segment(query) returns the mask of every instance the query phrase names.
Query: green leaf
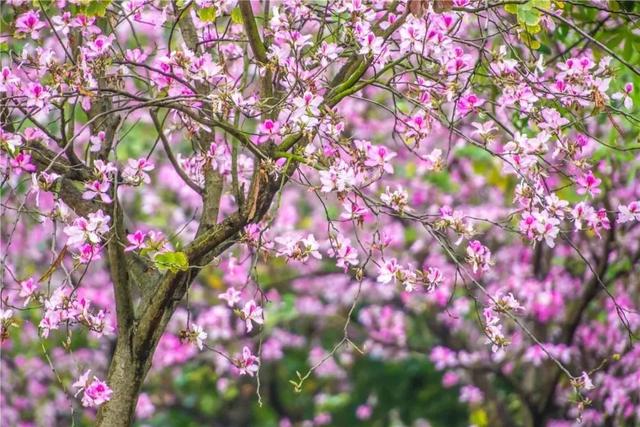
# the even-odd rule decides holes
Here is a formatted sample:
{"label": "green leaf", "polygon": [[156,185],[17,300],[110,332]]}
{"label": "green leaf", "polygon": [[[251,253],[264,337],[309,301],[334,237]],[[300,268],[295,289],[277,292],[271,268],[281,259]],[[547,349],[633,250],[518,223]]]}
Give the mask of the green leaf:
{"label": "green leaf", "polygon": [[237,7],[233,9],[231,13],[231,19],[233,23],[238,24],[242,24],[243,22],[242,14],[240,9],[241,8]]}
{"label": "green leaf", "polygon": [[185,253],[181,252],[166,252],[157,254],[154,258],[154,264],[158,270],[168,270],[172,272],[187,271],[189,267],[189,263],[188,258]]}
{"label": "green leaf", "polygon": [[512,14],[517,14],[518,6],[519,5],[513,4],[508,4],[504,6],[505,11]]}
{"label": "green leaf", "polygon": [[111,3],[111,0],[89,0],[81,9],[85,15],[92,17],[104,17],[106,13],[108,7]]}
{"label": "green leaf", "polygon": [[540,21],[541,17],[540,16],[540,12],[534,9],[520,8],[519,7],[517,16],[519,23],[528,26],[532,27],[537,25]]}
{"label": "green leaf", "polygon": [[489,426],[489,422],[487,414],[482,408],[478,408],[474,410],[473,410],[470,415],[470,422],[474,425],[481,427]]}
{"label": "green leaf", "polygon": [[551,6],[551,0],[533,0],[532,2],[532,6],[535,7],[542,9],[549,9]]}
{"label": "green leaf", "polygon": [[622,52],[622,56],[625,60],[630,61],[631,61],[634,55],[635,51],[632,40],[631,38],[627,38],[625,42],[624,47]]}
{"label": "green leaf", "polygon": [[544,45],[541,44],[539,48],[538,47],[538,51],[546,55],[551,55],[552,53],[551,49],[548,46]]}
{"label": "green leaf", "polygon": [[212,7],[203,8],[198,10],[197,12],[198,16],[201,21],[211,23],[209,22],[214,22],[217,16],[217,10],[215,7],[211,6]]}

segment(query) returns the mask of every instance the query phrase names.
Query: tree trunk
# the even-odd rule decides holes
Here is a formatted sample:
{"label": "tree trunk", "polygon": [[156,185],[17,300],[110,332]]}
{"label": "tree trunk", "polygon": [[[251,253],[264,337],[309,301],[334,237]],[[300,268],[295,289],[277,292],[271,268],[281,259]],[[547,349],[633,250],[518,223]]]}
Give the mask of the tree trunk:
{"label": "tree trunk", "polygon": [[144,355],[133,354],[131,345],[119,339],[111,362],[107,381],[113,392],[111,400],[102,406],[97,414],[96,426],[103,427],[130,427],[135,417],[135,410],[140,390],[151,364],[152,351]]}

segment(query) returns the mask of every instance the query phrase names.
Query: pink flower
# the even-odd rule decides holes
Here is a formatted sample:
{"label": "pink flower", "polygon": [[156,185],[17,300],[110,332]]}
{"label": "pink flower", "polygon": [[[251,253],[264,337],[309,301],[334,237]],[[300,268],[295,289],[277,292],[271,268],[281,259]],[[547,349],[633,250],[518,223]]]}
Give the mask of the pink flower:
{"label": "pink flower", "polygon": [[387,149],[385,146],[380,145],[378,146],[371,146],[367,153],[368,158],[365,162],[365,165],[371,167],[380,167],[387,173],[393,173],[394,169],[390,162],[397,154]]}
{"label": "pink flower", "polygon": [[136,410],[136,417],[140,419],[144,419],[149,418],[154,414],[155,408],[152,402],[147,393],[141,393],[138,399]]}
{"label": "pink flower", "polygon": [[125,248],[124,251],[127,252],[145,248],[144,242],[147,236],[148,235],[140,230],[138,230],[133,233],[127,235],[127,240],[129,241],[130,245]]}
{"label": "pink flower", "polygon": [[379,55],[382,51],[384,41],[381,37],[377,37],[373,32],[370,32],[360,39],[361,48],[358,54],[365,55],[371,55],[375,56]]}
{"label": "pink flower", "polygon": [[83,406],[88,407],[96,407],[110,400],[112,391],[105,382],[100,380],[95,376],[94,379],[85,389],[82,401]]}
{"label": "pink flower", "polygon": [[96,180],[85,184],[86,191],[82,194],[82,198],[86,200],[90,200],[98,196],[99,196],[103,203],[111,203],[112,200],[108,193],[110,188],[110,182],[105,180],[101,181]]}
{"label": "pink flower", "polygon": [[458,47],[453,48],[454,53],[454,57],[450,59],[446,64],[447,71],[451,74],[455,74],[459,73],[467,68],[471,65],[472,58],[470,54],[465,54],[462,48]]}
{"label": "pink flower", "polygon": [[152,171],[155,167],[153,163],[143,157],[139,159],[128,159],[127,164],[122,172],[122,179],[127,184],[135,186],[143,183],[148,184],[151,182],[148,172]]}
{"label": "pink flower", "polygon": [[581,376],[579,378],[579,382],[581,387],[588,391],[594,389],[595,387],[590,377],[587,373],[587,372],[583,371]]}
{"label": "pink flower", "polygon": [[411,210],[408,206],[408,195],[401,185],[396,188],[392,193],[389,187],[386,187],[386,191],[380,196],[380,200],[387,205],[402,214],[406,210]]}
{"label": "pink flower", "polygon": [[83,390],[86,385],[88,381],[91,370],[88,370],[77,379],[72,385],[73,388],[79,388],[75,396],[76,396]]}
{"label": "pink flower", "polygon": [[446,347],[440,346],[435,346],[432,350],[429,356],[429,359],[434,365],[437,370],[442,370],[448,367],[452,367],[457,365],[458,361],[457,354],[452,350]]}
{"label": "pink flower", "polygon": [[539,124],[539,128],[551,131],[559,131],[561,127],[566,125],[570,122],[566,118],[562,117],[560,113],[555,109],[551,108],[544,108],[541,112],[544,121]]}
{"label": "pink flower", "polygon": [[509,345],[509,341],[505,337],[502,331],[502,325],[499,323],[500,319],[491,308],[484,308],[483,313],[485,324],[484,331],[487,338],[487,343],[492,345],[491,349],[493,353],[500,354],[504,354],[504,348]]}
{"label": "pink flower", "polygon": [[436,148],[429,154],[425,156],[424,161],[424,166],[426,170],[433,171],[439,171],[443,168],[444,164],[442,157],[442,150]]}
{"label": "pink flower", "polygon": [[342,192],[354,186],[359,182],[355,171],[347,162],[341,161],[331,166],[329,170],[324,170],[319,172],[320,181],[322,185],[321,190],[323,192],[330,192],[336,190]]}
{"label": "pink flower", "polygon": [[47,90],[39,83],[29,83],[24,91],[24,94],[27,98],[26,107],[36,107],[44,110],[48,101],[52,94]]}
{"label": "pink flower", "polygon": [[41,130],[34,127],[30,127],[25,129],[23,135],[26,141],[36,141],[43,142],[48,145],[48,136]]}
{"label": "pink flower", "polygon": [[52,16],[51,20],[53,24],[55,31],[64,35],[68,34],[70,30],[72,20],[72,16],[70,12],[65,12],[61,15]]}
{"label": "pink flower", "polygon": [[467,249],[468,261],[472,264],[474,273],[479,270],[484,271],[488,271],[490,267],[491,263],[490,256],[491,258],[491,251],[487,247],[483,245],[477,240],[472,240],[474,241],[469,242]]}
{"label": "pink flower", "polygon": [[95,58],[102,55],[108,53],[109,49],[114,38],[113,34],[109,36],[99,35],[93,40],[86,43],[86,47],[82,49],[85,54],[88,58]]}
{"label": "pink flower", "polygon": [[[117,172],[117,167],[112,164],[114,163],[109,162],[105,162],[101,160],[96,160],[94,163],[94,168],[97,174],[102,180],[106,179],[114,173]],[[100,138],[101,133],[97,134]]]}
{"label": "pink flower", "polygon": [[38,287],[37,282],[32,278],[30,278],[20,283],[20,287],[19,296],[25,299],[24,304],[25,308],[29,303],[31,299],[37,291]]}
{"label": "pink flower", "polygon": [[106,135],[104,131],[99,131],[97,135],[93,136],[90,137],[90,149],[88,149],[92,152],[99,152],[105,140]]}
{"label": "pink flower", "polygon": [[22,151],[15,156],[15,157],[11,159],[10,163],[13,168],[17,170],[16,174],[19,174],[23,171],[31,173],[36,171],[36,167],[31,162],[31,156]]}
{"label": "pink flower", "polygon": [[141,50],[136,48],[137,49],[127,49],[125,52],[125,58],[129,61],[135,63],[142,63],[146,60],[148,56],[145,52]]}
{"label": "pink flower", "polygon": [[493,134],[496,130],[495,122],[490,120],[483,123],[475,122],[470,123],[476,130],[472,131],[472,135],[479,135],[483,140],[487,140],[491,138]]}
{"label": "pink flower", "polygon": [[109,231],[109,225],[110,217],[104,214],[102,210],[97,211],[89,214],[87,218],[82,217],[76,218],[70,226],[65,227],[63,231],[68,237],[67,244],[73,247],[80,246],[86,242],[94,243],[99,243],[103,235]]}
{"label": "pink flower", "polygon": [[640,201],[634,201],[627,205],[622,205],[618,206],[618,215],[617,222],[622,223],[633,221],[640,221]]}
{"label": "pink flower", "polygon": [[242,316],[245,322],[247,332],[251,332],[253,329],[253,322],[261,325],[264,323],[263,316],[263,312],[262,308],[258,306],[254,300],[249,300],[244,306],[242,310]]}
{"label": "pink flower", "polygon": [[345,211],[341,214],[341,218],[347,220],[354,220],[359,223],[362,223],[366,214],[369,212],[365,207],[359,205],[355,202],[352,202],[348,200],[345,200],[342,205]]}
{"label": "pink flower", "polygon": [[33,39],[39,39],[39,31],[46,27],[45,23],[40,20],[39,12],[31,10],[22,14],[17,18],[15,23],[16,29],[16,34],[20,35],[27,34]]}
{"label": "pink flower", "polygon": [[297,261],[306,262],[309,258],[311,256],[317,259],[321,259],[322,257],[319,251],[319,245],[312,234],[308,234],[306,238],[289,237],[287,236],[279,237],[274,240],[284,247],[281,250],[281,254]]}
{"label": "pink flower", "polygon": [[242,355],[240,357],[237,361],[236,367],[238,368],[240,375],[247,375],[252,376],[258,371],[259,367],[259,361],[257,357],[252,354],[249,348],[245,346],[242,351]]}
{"label": "pink flower", "polygon": [[16,86],[20,81],[13,73],[8,67],[3,67],[0,73],[0,92],[6,92]]}
{"label": "pink flower", "polygon": [[631,93],[632,93],[634,88],[632,83],[625,83],[624,87],[622,92],[614,93],[611,97],[612,99],[622,101],[623,105],[627,110],[631,110],[633,107],[633,101],[631,97]]}
{"label": "pink flower", "polygon": [[255,144],[260,145],[270,140],[275,144],[279,144],[281,141],[280,129],[280,125],[278,121],[268,119],[258,125],[258,131],[259,135],[255,139]]}
{"label": "pink flower", "polygon": [[84,243],[80,248],[80,251],[77,257],[80,263],[86,264],[93,261],[100,259],[101,246],[97,245],[88,243]]}
{"label": "pink flower", "polygon": [[523,359],[528,362],[532,363],[536,367],[541,365],[543,361],[547,359],[548,357],[541,345],[535,345],[528,348],[524,355]]}
{"label": "pink flower", "polygon": [[588,171],[588,173],[578,178],[577,183],[581,186],[577,190],[577,194],[584,194],[588,193],[592,197],[596,196],[602,191],[598,188],[602,180],[593,175],[592,171]]}
{"label": "pink flower", "polygon": [[197,346],[199,350],[203,350],[204,342],[208,336],[206,332],[204,331],[202,327],[196,324],[192,324],[190,330],[186,331],[186,335],[189,341]]}
{"label": "pink flower", "polygon": [[459,383],[460,379],[460,378],[456,373],[451,371],[447,371],[443,376],[442,383],[445,388],[450,388],[454,386]]}
{"label": "pink flower", "polygon": [[83,34],[84,35],[97,34],[101,33],[101,29],[94,25],[96,18],[87,16],[82,14],[77,14],[72,22],[71,26],[75,28],[80,28]]}
{"label": "pink flower", "polygon": [[371,417],[373,410],[371,406],[367,404],[361,404],[363,405],[359,405],[356,409],[356,417],[360,420],[362,421],[367,420]]}
{"label": "pink flower", "polygon": [[472,111],[476,110],[480,106],[484,104],[484,100],[480,99],[477,95],[472,93],[465,95],[460,98],[457,103],[457,110],[459,114],[463,116]]}
{"label": "pink flower", "polygon": [[396,277],[396,273],[400,270],[401,266],[396,262],[398,261],[394,258],[387,261],[381,266],[379,268],[379,273],[377,279],[378,283],[386,284],[392,281],[394,281]]}
{"label": "pink flower", "polygon": [[323,100],[323,96],[316,95],[309,91],[308,91],[303,94],[303,96],[294,98],[293,103],[297,108],[295,116],[298,117],[304,115],[318,116],[320,113],[319,107]]}
{"label": "pink flower", "polygon": [[325,41],[323,41],[319,49],[318,54],[322,67],[326,67],[330,62],[336,59],[343,49],[339,47],[333,43],[328,43]]}
{"label": "pink flower", "polygon": [[227,305],[232,308],[236,303],[240,301],[240,298],[241,292],[237,290],[234,288],[230,287],[223,293],[219,294],[219,298],[227,301]]}
{"label": "pink flower", "polygon": [[534,212],[533,215],[537,221],[535,229],[537,240],[545,240],[548,246],[552,249],[555,245],[555,240],[560,230],[558,226],[560,222],[557,218],[551,217],[547,211],[543,211],[541,212]]}
{"label": "pink flower", "polygon": [[347,271],[350,266],[358,265],[359,262],[357,249],[350,245],[350,240],[341,235],[339,235],[332,239],[332,246],[329,250],[329,255],[336,258],[336,266],[343,268],[345,272]]}
{"label": "pink flower", "polygon": [[484,395],[482,391],[478,388],[474,386],[470,385],[466,385],[461,388],[459,400],[462,402],[466,402],[472,405],[476,405],[482,402]]}
{"label": "pink flower", "polygon": [[83,391],[82,404],[85,407],[97,407],[107,402],[111,399],[112,391],[105,382],[100,380],[95,375],[90,382],[89,377],[91,370],[88,370],[71,386],[78,389],[75,395],[76,396]]}
{"label": "pink flower", "polygon": [[410,118],[407,123],[407,127],[406,134],[407,138],[413,138],[417,143],[426,137],[431,127],[431,123],[430,116],[425,113],[418,113],[418,114]]}

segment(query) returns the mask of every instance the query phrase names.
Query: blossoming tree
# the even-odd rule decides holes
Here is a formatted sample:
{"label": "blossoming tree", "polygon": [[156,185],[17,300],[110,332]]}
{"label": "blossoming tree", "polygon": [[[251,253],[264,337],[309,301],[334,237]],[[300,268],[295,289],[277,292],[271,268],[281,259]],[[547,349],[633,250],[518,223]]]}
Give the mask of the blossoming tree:
{"label": "blossoming tree", "polygon": [[[327,390],[349,390],[353,385],[349,372],[362,359],[394,361],[416,356],[443,372],[443,388],[457,387],[462,403],[481,410],[490,425],[630,425],[640,422],[639,278],[640,242],[640,150],[634,81],[638,79],[638,12],[631,2],[526,0],[342,1],[129,0],[125,2],[84,0],[35,1],[9,0],[2,8],[2,68],[0,76],[2,173],[2,412],[9,425],[65,425],[95,415],[96,426],[126,426],[159,410],[170,401],[142,388],[161,380],[163,371],[190,361],[202,364],[218,377],[218,390],[250,377],[253,403],[263,403],[264,367],[283,363],[287,352],[303,350],[308,356],[307,365],[288,378],[290,388],[303,396],[310,377],[326,378]],[[332,415],[317,399],[313,419],[277,405],[280,424],[331,425]],[[376,410],[378,399],[372,393],[356,407],[355,418],[366,421]],[[273,404],[273,389],[264,399]]]}

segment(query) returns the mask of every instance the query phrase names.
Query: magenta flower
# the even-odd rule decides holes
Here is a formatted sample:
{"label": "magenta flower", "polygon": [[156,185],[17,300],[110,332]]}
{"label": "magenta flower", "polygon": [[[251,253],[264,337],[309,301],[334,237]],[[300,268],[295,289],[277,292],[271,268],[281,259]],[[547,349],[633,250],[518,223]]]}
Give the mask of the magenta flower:
{"label": "magenta flower", "polygon": [[97,135],[92,135],[89,140],[90,142],[90,151],[93,152],[99,152],[102,147],[103,142],[104,143],[106,135],[104,131],[99,131]]}
{"label": "magenta flower", "polygon": [[396,273],[400,270],[401,266],[397,262],[396,258],[392,258],[380,266],[378,275],[377,280],[378,283],[386,284],[392,281],[395,281]]}
{"label": "magenta flower", "polygon": [[64,228],[64,233],[68,235],[67,245],[74,247],[78,247],[87,242],[94,243],[99,243],[101,240],[103,235],[109,231],[109,225],[110,217],[104,214],[102,210],[97,211],[89,214],[87,218],[81,217],[75,219],[72,224]]}
{"label": "magenta flower", "polygon": [[76,396],[83,391],[82,404],[85,407],[97,407],[107,402],[111,399],[112,391],[105,382],[100,380],[95,375],[91,381],[89,377],[91,370],[88,370],[71,386],[78,389],[75,395]]}
{"label": "magenta flower", "polygon": [[280,124],[278,121],[274,121],[270,119],[268,119],[258,125],[258,135],[255,139],[255,144],[260,145],[270,140],[275,144],[279,144],[281,141],[280,128]]}
{"label": "magenta flower", "polygon": [[129,241],[130,245],[124,248],[125,252],[137,250],[145,248],[145,240],[148,235],[140,230],[138,230],[133,233],[127,235],[127,240]]}
{"label": "magenta flower", "polygon": [[187,337],[188,341],[196,345],[199,350],[203,350],[204,346],[204,340],[206,340],[208,335],[201,326],[196,324],[192,324],[189,330],[181,332]]}
{"label": "magenta flower", "polygon": [[70,12],[65,12],[61,15],[57,15],[50,17],[53,24],[55,31],[59,33],[64,35],[68,35],[71,29],[71,25],[73,16]]}
{"label": "magenta flower", "polygon": [[342,205],[344,210],[340,217],[345,220],[353,220],[360,223],[364,221],[364,218],[368,211],[365,207],[361,206],[356,202],[345,200]]}
{"label": "magenta flower", "polygon": [[127,164],[122,173],[124,182],[130,185],[136,186],[143,183],[148,184],[151,182],[148,172],[152,171],[155,167],[153,163],[145,158],[140,158],[138,159],[129,159]]}
{"label": "magenta flower", "polygon": [[464,116],[470,112],[476,110],[480,106],[484,104],[484,101],[475,94],[471,93],[466,95],[465,95],[460,98],[457,103],[457,109],[460,115]]}
{"label": "magenta flower", "polygon": [[593,389],[596,388],[587,372],[583,371],[580,377],[579,378],[579,384],[581,388],[583,388],[588,391]]}
{"label": "magenta flower", "polygon": [[625,206],[626,205],[622,205],[618,206],[618,215],[617,222],[622,223],[633,221],[640,221],[640,201],[634,201]]}
{"label": "magenta flower", "polygon": [[98,196],[99,196],[103,203],[111,203],[112,200],[108,193],[110,188],[110,182],[104,181],[95,180],[85,184],[86,191],[82,195],[83,199],[87,200],[91,200]]}
{"label": "magenta flower", "polygon": [[472,264],[474,273],[479,270],[484,271],[488,271],[492,262],[490,258],[491,256],[491,251],[487,247],[483,245],[477,240],[474,240],[469,242],[467,249],[468,261]]}
{"label": "magenta flower", "polygon": [[368,420],[371,416],[373,412],[373,410],[371,406],[367,404],[361,404],[363,405],[359,405],[356,409],[356,416],[359,420],[363,421]]}
{"label": "magenta flower", "polygon": [[48,103],[51,93],[47,90],[39,83],[29,83],[23,93],[27,98],[26,107],[36,107],[42,109],[48,109]]}
{"label": "magenta flower", "polygon": [[245,322],[247,332],[251,332],[253,329],[253,322],[262,325],[264,322],[263,316],[263,312],[262,308],[258,306],[254,300],[249,300],[244,306],[242,310],[242,316]]}
{"label": "magenta flower", "polygon": [[580,186],[577,190],[577,194],[584,194],[588,193],[592,197],[596,196],[602,191],[598,188],[602,180],[593,175],[592,171],[588,171],[588,173],[578,178],[577,182]]}
{"label": "magenta flower", "polygon": [[9,68],[5,66],[0,72],[0,92],[7,92],[15,87],[20,81],[13,73]]}
{"label": "magenta flower", "polygon": [[238,359],[236,363],[240,375],[246,375],[253,376],[258,371],[259,367],[259,361],[257,357],[252,354],[249,348],[246,346],[243,348],[241,356]]}
{"label": "magenta flower", "polygon": [[82,49],[83,52],[88,59],[94,59],[98,57],[102,56],[108,53],[111,46],[112,41],[115,39],[113,35],[108,36],[100,35],[93,40],[86,43]]}
{"label": "magenta flower", "polygon": [[634,88],[632,83],[626,83],[623,88],[623,91],[615,93],[610,97],[615,100],[622,101],[623,105],[627,110],[631,110],[633,107],[633,101],[631,97]]}
{"label": "magenta flower", "polygon": [[39,38],[39,31],[46,27],[45,23],[40,20],[39,12],[31,10],[22,14],[17,18],[15,22],[16,30],[16,34],[21,35],[28,35],[34,40]]}
{"label": "magenta flower", "polygon": [[229,307],[233,307],[237,303],[241,300],[240,299],[241,292],[237,290],[234,288],[230,287],[223,293],[219,294],[219,298],[223,300],[226,300]]}
{"label": "magenta flower", "polygon": [[38,283],[32,278],[30,278],[20,283],[20,287],[19,296],[25,299],[24,304],[25,308],[29,303],[38,290]]}
{"label": "magenta flower", "polygon": [[394,171],[393,167],[390,162],[394,158],[398,155],[394,152],[389,150],[384,146],[380,145],[378,146],[371,146],[367,153],[367,160],[365,161],[365,165],[371,167],[380,167],[384,172],[389,173],[393,173]]}
{"label": "magenta flower", "polygon": [[101,246],[89,243],[84,243],[80,248],[77,258],[81,263],[86,264],[93,261],[100,259]]}
{"label": "magenta flower", "polygon": [[31,156],[24,152],[19,152],[10,162],[11,166],[16,170],[18,175],[23,171],[31,173],[36,171],[36,167],[31,162]]}
{"label": "magenta flower", "polygon": [[352,266],[358,265],[359,262],[357,249],[350,245],[350,240],[341,235],[339,235],[331,240],[331,247],[328,252],[330,256],[336,258],[336,266],[344,269],[345,272]]}

